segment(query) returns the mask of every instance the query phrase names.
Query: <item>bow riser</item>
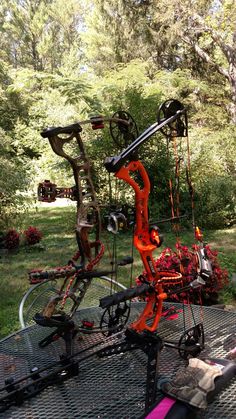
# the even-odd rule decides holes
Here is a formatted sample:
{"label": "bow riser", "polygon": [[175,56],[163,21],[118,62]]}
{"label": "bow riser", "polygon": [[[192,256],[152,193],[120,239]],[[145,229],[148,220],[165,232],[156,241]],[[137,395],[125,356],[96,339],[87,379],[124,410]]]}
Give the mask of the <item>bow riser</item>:
{"label": "bow riser", "polygon": [[[167,296],[163,291],[159,273],[156,268],[153,256],[153,252],[157,246],[151,243],[150,238],[148,215],[148,199],[150,191],[150,181],[147,173],[144,167],[140,161],[132,161],[126,166],[124,166],[114,175],[118,178],[123,180],[133,188],[135,193],[136,215],[136,224],[134,234],[134,245],[140,254],[145,270],[147,273],[147,282],[153,285],[155,289],[155,292],[148,296],[148,301],[143,311],[137,320],[129,326],[137,331],[147,330],[152,332],[156,330],[161,316],[163,300],[167,298]],[[151,325],[146,323],[149,319],[155,317]],[[141,186],[132,176],[139,175],[135,177],[140,179]]]}
{"label": "bow riser", "polygon": [[[84,147],[79,132],[75,132],[66,138],[55,136],[49,138],[50,143],[53,150],[56,154],[66,159],[71,164],[74,176],[76,186],[77,204],[77,218],[76,229],[79,242],[85,257],[90,261],[92,258],[91,251],[91,247],[88,236],[92,228],[95,227],[95,237],[97,242],[99,240],[101,231],[101,221],[99,207],[91,176],[91,164],[85,153]],[[63,148],[65,144],[71,141],[75,139],[80,152],[79,156],[73,157],[66,153]]]}

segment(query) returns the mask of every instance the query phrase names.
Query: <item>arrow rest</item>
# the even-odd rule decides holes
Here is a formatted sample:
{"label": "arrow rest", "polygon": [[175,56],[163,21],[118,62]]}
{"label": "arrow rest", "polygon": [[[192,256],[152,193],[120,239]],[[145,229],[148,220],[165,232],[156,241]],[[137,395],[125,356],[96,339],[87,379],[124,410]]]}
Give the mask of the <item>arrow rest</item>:
{"label": "arrow rest", "polygon": [[[170,139],[174,137],[186,137],[188,134],[188,126],[187,113],[186,111],[180,115],[176,120],[164,126],[160,130],[164,136]],[[159,108],[157,114],[157,120],[158,124],[178,113],[178,111],[184,111],[185,109],[184,105],[177,100],[171,99],[162,103]]]}
{"label": "arrow rest", "polygon": [[125,215],[120,212],[111,212],[108,218],[107,230],[112,233],[116,235],[119,231],[123,231],[127,230],[127,220],[125,216]]}

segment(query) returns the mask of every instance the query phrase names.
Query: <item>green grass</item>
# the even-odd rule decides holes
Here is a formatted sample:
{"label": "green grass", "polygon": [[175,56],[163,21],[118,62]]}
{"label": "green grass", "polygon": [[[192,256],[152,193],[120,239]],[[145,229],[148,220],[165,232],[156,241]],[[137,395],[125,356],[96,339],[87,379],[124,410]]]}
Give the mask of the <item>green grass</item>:
{"label": "green grass", "polygon": [[[76,249],[76,244],[74,236],[75,214],[75,207],[63,207],[49,206],[47,207],[42,207],[35,211],[30,212],[25,220],[22,229],[31,225],[39,228],[43,233],[43,239],[40,246],[39,245],[28,247],[22,245],[17,252],[9,253],[0,252],[0,294],[1,298],[0,313],[0,336],[3,337],[12,332],[20,328],[18,320],[18,308],[23,295],[29,287],[28,276],[28,271],[37,268],[45,269],[51,267],[65,265],[74,253]],[[236,227],[227,230],[209,231],[204,231],[204,239],[215,249],[219,250],[219,258],[222,267],[227,268],[230,274],[236,271]],[[115,236],[117,247],[117,256],[119,260],[125,256],[131,256],[132,252],[132,232],[128,233],[122,233]],[[99,268],[110,270],[111,268],[109,253],[112,253],[113,235],[103,232],[103,240],[107,249]],[[130,286],[130,266],[119,267],[117,280],[127,286]],[[135,261],[133,269],[133,278],[142,272],[143,268],[141,260],[135,249],[134,256]],[[232,303],[236,297],[235,288],[229,287],[222,295],[222,299],[228,303]],[[188,245],[193,244],[193,233],[185,230],[182,234],[182,243]],[[170,247],[174,247],[175,241],[174,235],[170,232],[165,232],[164,245]],[[159,250],[156,255],[161,251]]]}

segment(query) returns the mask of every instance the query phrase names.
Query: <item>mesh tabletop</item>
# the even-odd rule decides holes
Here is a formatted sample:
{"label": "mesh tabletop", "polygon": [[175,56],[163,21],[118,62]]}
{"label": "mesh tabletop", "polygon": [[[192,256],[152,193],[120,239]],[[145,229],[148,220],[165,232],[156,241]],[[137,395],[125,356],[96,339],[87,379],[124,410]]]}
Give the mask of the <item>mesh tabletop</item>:
{"label": "mesh tabletop", "polygon": [[[78,418],[101,418],[114,419],[139,418],[143,413],[144,409],[147,356],[140,350],[133,351],[103,358],[98,358],[95,354],[86,360],[82,360],[80,353],[76,359],[81,359],[78,376],[69,379],[61,384],[51,386],[19,407],[14,406],[0,414],[0,418],[34,419],[55,418],[67,419]],[[0,386],[3,387],[5,379],[11,377],[17,379],[28,374],[33,367],[43,368],[58,360],[60,355],[64,352],[64,342],[62,338],[43,348],[39,348],[38,342],[50,333],[52,329],[41,327],[35,324],[12,335],[0,341]],[[224,358],[228,352],[236,346],[236,313],[205,307],[193,306],[193,312],[196,323],[203,319],[205,334],[205,348],[200,357],[211,357]],[[236,418],[236,383],[233,379],[210,405],[207,411],[200,417],[211,418]],[[178,317],[171,320],[163,317],[159,326],[159,335],[165,339],[178,341],[183,330],[183,310],[180,304],[165,303],[164,307],[168,309],[173,306],[179,310]],[[187,361],[181,359],[176,349],[164,347],[160,355],[159,378],[172,378],[180,367],[187,365]],[[73,347],[74,352],[88,348],[83,354],[95,352],[96,347],[91,349],[92,345],[104,341],[104,337],[101,333],[77,335],[74,340]],[[76,315],[76,322],[86,319],[95,321],[98,325],[103,311],[97,307],[80,309]],[[132,303],[131,314],[131,320],[136,318],[144,306],[143,303]],[[187,328],[193,326],[191,311],[186,306],[185,310]],[[163,396],[158,391],[157,399]],[[117,336],[113,339],[123,339]]]}

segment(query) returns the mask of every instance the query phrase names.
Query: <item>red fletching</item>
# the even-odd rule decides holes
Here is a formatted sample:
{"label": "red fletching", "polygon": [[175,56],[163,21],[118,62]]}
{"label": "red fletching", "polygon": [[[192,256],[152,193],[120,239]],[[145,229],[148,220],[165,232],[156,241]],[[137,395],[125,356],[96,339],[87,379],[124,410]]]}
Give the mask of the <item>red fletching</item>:
{"label": "red fletching", "polygon": [[92,127],[93,130],[102,129],[104,128],[104,124],[102,123],[100,124],[96,123],[98,124],[93,124]]}
{"label": "red fletching", "polygon": [[60,337],[61,336],[57,334],[53,336],[53,341],[57,341]]}

